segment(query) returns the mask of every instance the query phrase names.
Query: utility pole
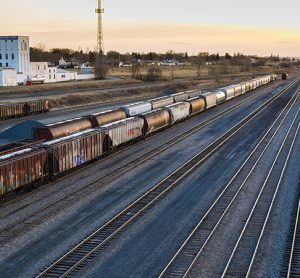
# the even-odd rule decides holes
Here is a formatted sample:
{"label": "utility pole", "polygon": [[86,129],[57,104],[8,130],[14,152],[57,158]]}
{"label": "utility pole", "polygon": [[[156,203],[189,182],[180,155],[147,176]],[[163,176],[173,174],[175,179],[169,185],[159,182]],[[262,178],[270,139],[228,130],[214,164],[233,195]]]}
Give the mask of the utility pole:
{"label": "utility pole", "polygon": [[101,2],[101,0],[98,0],[98,8],[95,10],[98,15],[98,23],[97,40],[97,44],[98,52],[99,54],[103,54],[104,52],[103,33],[102,16],[103,12],[104,14],[104,9],[102,9]]}

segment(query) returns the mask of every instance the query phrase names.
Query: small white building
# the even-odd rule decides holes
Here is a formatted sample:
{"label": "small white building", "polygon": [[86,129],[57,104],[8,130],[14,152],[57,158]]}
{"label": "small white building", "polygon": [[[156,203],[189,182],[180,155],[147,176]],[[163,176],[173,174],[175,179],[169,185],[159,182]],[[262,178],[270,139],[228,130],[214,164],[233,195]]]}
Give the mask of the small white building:
{"label": "small white building", "polygon": [[76,72],[68,71],[61,69],[58,68],[54,66],[49,66],[47,62],[31,62],[30,65],[30,76],[33,82],[42,83],[67,82],[65,81],[77,80],[77,74]]}
{"label": "small white building", "polygon": [[85,64],[83,64],[80,68],[80,70],[77,75],[77,80],[86,80],[93,79],[95,78],[94,69],[94,68],[89,66]]}
{"label": "small white building", "polygon": [[16,69],[12,68],[0,68],[0,86],[5,86],[3,87],[10,86],[16,86],[18,85],[17,80],[17,73]]}
{"label": "small white building", "polygon": [[17,72],[24,75],[29,74],[30,53],[29,42],[29,36],[0,36],[0,67],[6,67],[15,68]]}
{"label": "small white building", "polygon": [[68,71],[61,69],[57,69],[57,81],[55,82],[63,82],[68,81],[77,80],[77,72]]}

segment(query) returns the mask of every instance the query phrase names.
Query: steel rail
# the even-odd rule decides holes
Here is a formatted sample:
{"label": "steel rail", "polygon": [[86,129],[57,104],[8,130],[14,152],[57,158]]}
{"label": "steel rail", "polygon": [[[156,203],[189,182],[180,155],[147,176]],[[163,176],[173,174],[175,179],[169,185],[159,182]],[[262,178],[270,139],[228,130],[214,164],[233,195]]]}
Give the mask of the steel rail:
{"label": "steel rail", "polygon": [[[300,199],[299,199],[297,212],[296,219],[294,227],[294,231],[293,235],[292,242],[291,250],[289,258],[288,267],[287,278],[294,277],[295,274],[293,269],[294,263],[294,256],[300,257],[299,256],[299,250],[297,250],[297,256],[295,253],[296,245],[296,241],[299,241],[299,237],[300,229],[299,225],[300,221],[299,222],[300,212]],[[299,261],[295,262],[297,263],[299,269]]]}
{"label": "steel rail", "polygon": [[[199,244],[199,239],[197,244],[193,244],[193,236],[197,242],[197,234],[201,232],[201,227],[205,222],[209,222],[208,218],[212,212],[218,204],[222,197],[229,193],[230,195],[230,186],[238,176],[267,137],[271,133],[272,129],[279,120],[284,113],[286,108],[290,105],[295,103],[296,98],[290,100],[286,106],[276,119],[269,129],[268,129],[263,137],[255,147],[241,166],[236,172],[235,174],[222,191],[214,202],[210,207],[194,229],[172,258],[164,269],[161,273],[159,277],[172,277],[176,276],[182,277],[186,277],[190,271],[207,244],[220,223],[243,187],[246,181],[249,177],[253,171],[255,167],[263,155],[278,131],[288,114],[292,107],[292,106],[287,110],[286,114],[279,125],[276,129],[262,152],[255,163],[249,171],[243,182],[237,190],[235,194],[230,198],[232,198],[228,205],[225,205],[223,214],[222,214],[210,233],[208,234],[206,239],[200,248],[196,248]],[[176,261],[181,259],[187,264],[184,269],[180,266],[180,262],[177,262],[178,265],[174,265]],[[191,248],[191,245],[194,245],[195,249]],[[222,205],[226,204],[225,200]],[[193,250],[190,253],[189,250]],[[173,270],[170,268],[176,268]],[[185,254],[186,256],[182,255]]]}
{"label": "steel rail", "polygon": [[[256,257],[260,244],[269,220],[274,203],[284,174],[293,148],[300,129],[300,122],[296,131],[291,145],[286,159],[284,165],[284,166],[281,172],[280,178],[277,184],[276,190],[272,199],[272,201],[267,214],[264,224],[262,229],[251,260],[250,265],[247,272],[246,277],[249,277],[252,270],[253,264],[254,266],[254,261]],[[296,219],[295,233],[294,235],[295,237],[297,232],[297,227],[299,214],[299,210],[298,209],[297,220]],[[291,272],[292,260],[290,260],[289,270],[288,272],[288,276],[289,278]],[[296,238],[294,237],[293,244],[292,251],[292,255],[294,250],[295,242]]]}
{"label": "steel rail", "polygon": [[[222,275],[222,278],[225,277],[230,268],[231,263],[236,253],[236,251],[247,229],[250,222],[253,218],[254,212],[262,196],[271,175],[279,158],[285,144],[292,128],[300,111],[300,107],[297,113],[283,141],[272,165],[258,195],[254,204],[248,217],[241,233],[236,243],[227,263]],[[298,132],[296,132],[294,136],[292,145],[290,146],[289,153],[287,157],[278,182],[276,186],[275,191],[273,195],[272,200],[269,206],[268,212],[263,225],[262,232],[264,231],[265,227],[272,209],[282,178],[286,168],[287,163],[290,153],[295,141]],[[258,240],[259,245],[262,234],[261,233]],[[249,268],[252,267],[253,261],[251,260]],[[254,253],[255,256],[258,246],[257,244]],[[246,273],[247,278],[249,274],[250,268]],[[297,131],[299,130],[300,124],[298,124]],[[253,257],[252,258],[254,261]]]}
{"label": "steel rail", "polygon": [[78,244],[36,277],[43,277],[49,275],[59,277],[65,277],[69,275],[81,265],[89,258],[103,247],[107,246],[109,241],[123,229],[160,199],[184,178],[186,177],[208,157],[221,147],[243,127],[263,111],[267,107],[291,87],[295,83],[293,83],[274,96],[259,107],[244,119],[238,123],[228,131],[213,142],[207,147],[173,172],[131,204],[85,239]]}

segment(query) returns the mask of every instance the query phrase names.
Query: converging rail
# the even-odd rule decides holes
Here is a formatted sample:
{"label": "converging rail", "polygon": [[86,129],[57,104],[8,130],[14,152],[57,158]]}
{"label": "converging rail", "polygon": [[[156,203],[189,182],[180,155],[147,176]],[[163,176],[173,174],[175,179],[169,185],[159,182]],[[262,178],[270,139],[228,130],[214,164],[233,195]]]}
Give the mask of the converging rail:
{"label": "converging rail", "polygon": [[[233,273],[246,277],[255,274],[255,261],[263,236],[265,233],[268,222],[282,183],[282,179],[294,145],[297,136],[299,132],[300,125],[298,116],[300,109],[300,107],[282,143],[266,179],[263,185],[255,203],[244,226],[241,234],[234,248],[223,273],[222,277],[230,277]],[[280,162],[280,155],[285,157],[284,161]],[[298,118],[298,123],[294,124]],[[277,168],[282,169],[278,172]],[[242,256],[244,260],[240,260]]]}
{"label": "converging rail", "polygon": [[213,154],[231,138],[242,128],[289,89],[294,83],[292,83],[287,87],[264,103],[249,115],[212,143],[202,151],[189,160],[168,176],[127,207],[105,224],[73,248],[36,277],[66,277],[80,269],[87,261],[91,259],[106,248],[114,238],[120,235],[121,231],[152,207],[170,191],[174,188],[197,167]]}
{"label": "converging rail", "polygon": [[[159,277],[187,277],[198,259],[203,252],[206,246],[214,234],[221,222],[227,214],[239,194],[242,190],[247,180],[253,171],[282,125],[288,114],[295,103],[299,96],[296,92],[271,126],[239,169],[220,194],[212,205],[207,211],[198,224],[161,273]],[[295,116],[293,123],[295,122],[296,118]]]}

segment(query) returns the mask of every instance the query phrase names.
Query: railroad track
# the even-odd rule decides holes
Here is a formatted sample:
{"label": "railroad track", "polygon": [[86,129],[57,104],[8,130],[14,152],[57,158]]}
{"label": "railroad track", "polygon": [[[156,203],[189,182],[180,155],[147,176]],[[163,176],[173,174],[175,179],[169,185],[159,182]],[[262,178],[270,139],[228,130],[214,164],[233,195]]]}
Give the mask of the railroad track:
{"label": "railroad track", "polygon": [[[187,131],[188,136],[211,123],[226,115],[245,104],[258,97],[267,91],[268,91],[277,86],[279,82],[275,82],[273,85],[263,89],[263,90],[253,93],[253,95],[249,94],[245,94],[238,97],[238,98],[242,96],[248,96],[244,101],[238,103],[222,112],[219,113],[213,116],[202,123]],[[161,133],[155,133],[141,141],[134,144],[134,145],[130,144],[114,152],[113,154],[106,158],[102,158],[101,160],[96,161],[96,163],[89,163],[77,169],[77,173],[79,174],[84,171],[91,167],[96,165],[97,163],[101,163],[106,160],[111,158],[124,151],[130,149],[138,144],[142,144],[143,142],[148,140]],[[2,204],[7,204],[12,205],[14,204],[14,196],[19,197],[19,194],[15,193],[8,197],[13,199],[6,201],[2,199]],[[171,130],[177,128],[187,123],[184,121],[172,126],[167,129]],[[68,174],[64,174],[61,178],[62,181],[67,179],[74,174],[72,172]],[[173,138],[165,143],[170,145],[175,139]],[[194,116],[193,119],[202,115],[204,114],[202,112],[201,114]],[[142,157],[150,152],[146,153],[139,156]],[[31,205],[29,202],[24,208]],[[176,137],[177,138],[184,135],[183,134]],[[161,149],[161,146],[157,147]],[[44,199],[40,199],[41,202]],[[98,180],[96,179],[91,182]],[[183,141],[186,137],[182,139]],[[9,215],[4,215],[5,217]],[[15,203],[16,203],[20,200],[18,200]],[[22,192],[19,193],[22,194]],[[1,203],[0,206],[1,209]]]}
{"label": "railroad track", "polygon": [[157,184],[102,226],[74,247],[36,277],[66,277],[77,271],[100,252],[104,250],[109,246],[113,239],[118,238],[123,230],[143,215],[159,201],[163,198],[185,178],[189,176],[193,171],[222,146],[248,123],[252,120],[290,88],[295,83],[293,83],[278,94],[274,96],[233,127],[228,131],[213,142],[206,148],[177,169],[163,180]]}
{"label": "railroad track", "polygon": [[206,247],[224,218],[243,189],[246,182],[260,160],[282,125],[289,112],[299,96],[295,94],[262,138],[233,177],[222,191],[191,233],[175,254],[161,273],[159,277],[187,277],[190,272],[196,263],[198,258],[203,254]]}
{"label": "railroad track", "polygon": [[[247,277],[255,275],[255,259],[264,234],[280,188],[281,182],[297,136],[300,128],[299,117],[297,125],[293,126],[300,110],[300,107],[296,116],[282,144],[274,162],[263,185],[258,197],[248,217],[241,234],[233,250],[223,273],[222,277],[230,277],[234,273],[242,276],[243,277]],[[281,163],[279,159],[281,154],[285,152],[284,147],[287,147],[287,155],[285,158],[284,163]],[[275,171],[277,166],[282,171]],[[275,179],[277,182],[273,183]],[[294,128],[297,131],[293,131]]]}
{"label": "railroad track", "polygon": [[294,225],[292,231],[292,233],[291,242],[289,242],[290,248],[289,252],[288,257],[287,269],[284,274],[287,278],[295,278],[300,276],[300,199],[298,199],[298,204],[296,212]]}
{"label": "railroad track", "polygon": [[[77,201],[79,196],[82,196],[83,192],[85,196],[95,193],[95,188],[103,187],[105,185],[123,176],[128,171],[156,156],[165,150],[182,141],[204,127],[212,123],[225,116],[239,107],[259,96],[271,88],[266,88],[259,93],[246,99],[246,100],[231,107],[215,115],[203,122],[195,126],[184,133],[145,153],[144,153],[116,169],[112,171],[106,172],[102,175],[91,181],[84,187],[82,187],[61,198],[56,199],[55,201],[20,219],[16,222],[0,230],[0,246],[8,243],[12,241],[22,234],[25,229],[27,231],[35,226],[48,220],[69,205]],[[2,217],[8,217],[11,213],[15,213],[17,211],[14,211]],[[32,203],[29,203],[21,208],[24,209]],[[86,167],[80,170],[85,171]],[[127,147],[131,149],[131,146]],[[290,86],[294,84],[293,82]],[[178,125],[174,127],[175,129]]]}

